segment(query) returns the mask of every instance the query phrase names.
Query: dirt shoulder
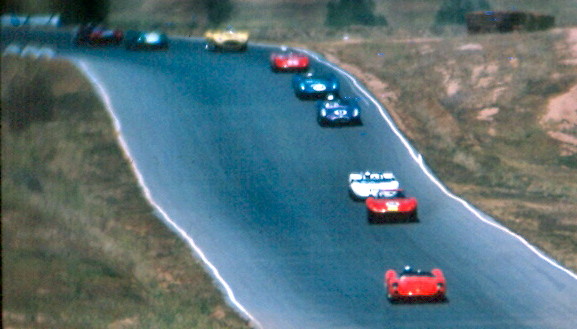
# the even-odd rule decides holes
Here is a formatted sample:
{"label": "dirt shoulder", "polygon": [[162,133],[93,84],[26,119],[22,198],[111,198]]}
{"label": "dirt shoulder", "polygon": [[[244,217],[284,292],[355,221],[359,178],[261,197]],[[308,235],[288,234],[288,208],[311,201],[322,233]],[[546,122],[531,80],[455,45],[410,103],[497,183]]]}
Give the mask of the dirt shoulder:
{"label": "dirt shoulder", "polygon": [[[555,139],[562,143],[562,152],[566,155],[577,154],[577,83],[573,87],[566,92],[549,100],[545,114],[540,121],[541,125],[546,130],[550,137]],[[568,54],[568,58],[563,60],[562,63],[577,67],[577,28],[573,28],[565,30],[566,38],[566,49],[561,48],[561,51],[565,51]]]}

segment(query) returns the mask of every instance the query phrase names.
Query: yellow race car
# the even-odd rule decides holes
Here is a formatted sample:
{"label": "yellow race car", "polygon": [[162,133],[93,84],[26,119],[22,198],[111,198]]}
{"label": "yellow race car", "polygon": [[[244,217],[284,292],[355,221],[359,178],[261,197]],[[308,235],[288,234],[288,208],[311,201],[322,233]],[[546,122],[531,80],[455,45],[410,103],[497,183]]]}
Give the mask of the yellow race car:
{"label": "yellow race car", "polygon": [[237,31],[230,27],[226,28],[228,29],[222,30],[209,30],[205,32],[204,36],[206,40],[206,49],[213,51],[221,50],[238,51],[246,51],[249,37],[249,32],[245,31]]}

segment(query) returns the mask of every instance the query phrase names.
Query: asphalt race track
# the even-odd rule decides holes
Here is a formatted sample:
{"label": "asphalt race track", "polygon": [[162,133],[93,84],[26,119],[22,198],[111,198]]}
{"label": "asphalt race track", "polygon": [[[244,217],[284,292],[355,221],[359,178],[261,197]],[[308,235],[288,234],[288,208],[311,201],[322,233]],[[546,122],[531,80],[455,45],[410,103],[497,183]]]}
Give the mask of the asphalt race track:
{"label": "asphalt race track", "polygon": [[[291,74],[271,72],[268,61],[271,46],[250,44],[247,53],[213,53],[205,51],[200,40],[173,39],[168,52],[127,52],[123,47],[77,48],[71,42],[71,32],[49,32],[3,29],[2,47],[31,44],[51,46],[58,55],[71,59],[84,69],[103,93],[121,128],[122,138],[154,203],[179,230],[191,239],[218,273],[214,272],[235,307],[258,326],[266,329],[417,328],[577,328],[577,276],[544,258],[519,239],[495,225],[489,217],[482,220],[468,206],[448,194],[433,181],[386,120],[387,116],[338,69],[343,96],[360,96],[364,126],[323,129],[317,125],[314,101],[299,101],[291,91]],[[393,171],[408,194],[419,200],[419,223],[369,225],[363,203],[351,202],[347,193],[347,173],[367,169]],[[442,268],[447,279],[447,303],[389,304],[383,284],[384,273],[388,268],[399,269],[408,264],[421,269]],[[314,59],[314,71],[336,70],[332,65]]]}

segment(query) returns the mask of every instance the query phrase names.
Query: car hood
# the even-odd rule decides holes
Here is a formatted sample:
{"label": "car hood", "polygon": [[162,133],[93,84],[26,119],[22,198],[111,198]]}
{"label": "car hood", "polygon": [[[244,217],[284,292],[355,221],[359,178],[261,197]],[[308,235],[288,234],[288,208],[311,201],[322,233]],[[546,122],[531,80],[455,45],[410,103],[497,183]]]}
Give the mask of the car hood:
{"label": "car hood", "polygon": [[152,32],[148,33],[145,33],[140,36],[139,40],[145,43],[153,44],[162,42],[165,40],[166,36],[160,33]]}
{"label": "car hood", "polygon": [[274,57],[274,62],[278,65],[299,66],[306,66],[310,63],[309,62],[307,58],[295,57],[276,57],[275,59]]}
{"label": "car hood", "polygon": [[389,199],[381,198],[383,199],[369,197],[366,201],[366,205],[371,211],[384,212],[396,212],[398,211],[403,212],[412,211],[417,207],[417,203],[415,198],[397,198]]}
{"label": "car hood", "polygon": [[249,33],[247,32],[235,31],[237,32],[221,31],[208,31],[205,33],[205,37],[214,39],[215,40],[219,42],[232,41],[242,42],[246,42],[247,41],[249,37]]}
{"label": "car hood", "polygon": [[439,282],[436,278],[432,277],[402,277],[398,282],[398,290],[400,294],[405,295],[428,295],[437,293],[438,289],[437,284]]}

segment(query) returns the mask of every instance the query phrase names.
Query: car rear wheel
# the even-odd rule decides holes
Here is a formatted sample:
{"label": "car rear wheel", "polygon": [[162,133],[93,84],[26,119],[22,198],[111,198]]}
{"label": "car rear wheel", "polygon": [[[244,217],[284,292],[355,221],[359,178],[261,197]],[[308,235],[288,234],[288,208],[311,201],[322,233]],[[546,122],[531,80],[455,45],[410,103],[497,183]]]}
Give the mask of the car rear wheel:
{"label": "car rear wheel", "polygon": [[414,212],[410,214],[409,219],[410,222],[416,222],[418,221],[417,210],[414,211]]}
{"label": "car rear wheel", "polygon": [[387,297],[390,302],[390,303],[394,304],[399,302],[399,299],[398,298],[394,296],[389,293],[388,292]]}
{"label": "car rear wheel", "polygon": [[385,222],[384,221],[383,215],[378,213],[373,212],[369,210],[367,210],[367,217],[370,224],[381,223]]}
{"label": "car rear wheel", "polygon": [[359,198],[354,192],[349,189],[348,194],[349,192],[349,197],[354,201],[362,201],[362,198]]}
{"label": "car rear wheel", "polygon": [[209,51],[216,51],[216,47],[214,43],[208,42],[205,45],[205,49]]}

